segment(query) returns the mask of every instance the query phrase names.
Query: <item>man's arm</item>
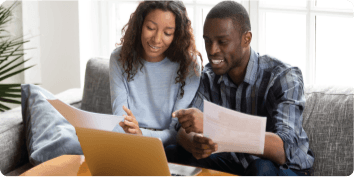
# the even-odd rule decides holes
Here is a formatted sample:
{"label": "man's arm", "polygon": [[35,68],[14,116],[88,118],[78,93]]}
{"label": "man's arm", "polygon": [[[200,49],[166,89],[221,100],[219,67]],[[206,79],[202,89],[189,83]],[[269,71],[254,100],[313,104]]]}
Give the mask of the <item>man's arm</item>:
{"label": "man's arm", "polygon": [[[268,114],[268,118],[274,123],[268,131],[272,132],[278,136],[283,142],[283,148],[285,159],[285,163],[278,163],[287,166],[289,165],[294,165],[304,169],[311,167],[314,159],[307,155],[309,148],[308,137],[302,127],[302,115],[305,105],[304,86],[301,71],[295,67],[284,71],[277,75],[272,86],[269,90],[266,106]],[[273,154],[275,157],[277,154]]]}
{"label": "man's arm", "polygon": [[[173,115],[183,120],[187,119],[187,121],[192,123],[184,123],[178,132],[177,137],[177,141],[182,147],[195,156],[194,152],[196,144],[193,140],[195,133],[193,132],[187,134],[184,128],[193,129],[191,130],[196,130],[200,133],[203,133],[203,129],[199,127],[203,127],[203,122],[202,120],[203,116],[202,112],[195,108],[191,108],[189,109],[176,111]],[[262,155],[254,154],[254,155],[259,157],[268,159],[276,163],[281,165],[285,163],[285,153],[282,140],[279,136],[275,134],[270,132],[266,132],[265,137],[264,153]],[[216,149],[209,154],[209,150],[200,156],[207,157],[212,153],[216,151]],[[207,143],[204,145],[200,145],[198,146],[212,145]],[[198,119],[202,121],[194,121]],[[209,139],[207,138],[204,137],[204,139]]]}
{"label": "man's arm", "polygon": [[283,165],[286,161],[285,153],[282,139],[276,134],[270,132],[266,132],[265,135],[265,139],[264,152],[262,155],[256,154],[251,154],[262,158],[268,159],[280,165]]}

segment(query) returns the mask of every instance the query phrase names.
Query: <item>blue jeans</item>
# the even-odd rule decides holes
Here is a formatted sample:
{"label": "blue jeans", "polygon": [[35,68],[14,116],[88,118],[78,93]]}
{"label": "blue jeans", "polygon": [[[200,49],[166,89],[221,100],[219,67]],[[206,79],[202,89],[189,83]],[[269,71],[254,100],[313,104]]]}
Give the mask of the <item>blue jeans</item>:
{"label": "blue jeans", "polygon": [[269,160],[264,159],[260,159],[254,160],[245,170],[241,164],[236,163],[230,153],[222,152],[224,153],[216,153],[211,155],[207,158],[197,160],[197,159],[192,156],[192,154],[185,150],[182,146],[178,145],[170,145],[165,148],[166,155],[169,162],[177,163],[205,168],[216,170],[238,175],[263,176],[269,175],[272,176],[306,176],[312,174],[312,169],[304,170],[299,170],[285,169],[287,170],[280,169],[278,165]]}

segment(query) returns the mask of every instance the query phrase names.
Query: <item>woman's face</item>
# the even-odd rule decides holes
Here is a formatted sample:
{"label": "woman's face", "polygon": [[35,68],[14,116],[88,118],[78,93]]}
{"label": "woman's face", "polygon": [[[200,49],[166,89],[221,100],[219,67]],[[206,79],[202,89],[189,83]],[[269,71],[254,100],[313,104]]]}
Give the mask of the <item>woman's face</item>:
{"label": "woman's face", "polygon": [[164,53],[168,48],[172,42],[174,37],[175,27],[175,16],[172,12],[168,11],[164,11],[157,9],[152,11],[145,17],[142,29],[141,39],[144,50],[143,56],[146,61],[153,62],[158,62],[164,59]]}

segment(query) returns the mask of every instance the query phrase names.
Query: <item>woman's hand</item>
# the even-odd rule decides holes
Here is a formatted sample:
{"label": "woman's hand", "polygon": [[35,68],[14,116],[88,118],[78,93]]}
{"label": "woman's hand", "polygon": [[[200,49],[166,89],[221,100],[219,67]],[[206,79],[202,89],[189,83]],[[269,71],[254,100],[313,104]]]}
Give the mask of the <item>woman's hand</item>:
{"label": "woman's hand", "polygon": [[138,135],[142,135],[142,133],[139,127],[139,125],[134,115],[133,114],[127,107],[123,106],[123,110],[127,113],[127,115],[123,115],[124,117],[124,121],[119,123],[119,124],[123,129],[126,133],[136,134]]}

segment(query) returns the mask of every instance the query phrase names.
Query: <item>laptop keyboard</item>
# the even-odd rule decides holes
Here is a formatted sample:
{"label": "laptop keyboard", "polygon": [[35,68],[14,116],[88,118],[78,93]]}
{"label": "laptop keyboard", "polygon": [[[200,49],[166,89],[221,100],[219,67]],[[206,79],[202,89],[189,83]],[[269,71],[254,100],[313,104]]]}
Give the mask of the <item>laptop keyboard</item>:
{"label": "laptop keyboard", "polygon": [[171,176],[186,176],[184,175],[178,174],[172,173]]}

